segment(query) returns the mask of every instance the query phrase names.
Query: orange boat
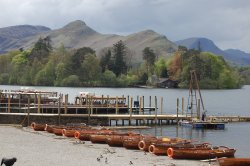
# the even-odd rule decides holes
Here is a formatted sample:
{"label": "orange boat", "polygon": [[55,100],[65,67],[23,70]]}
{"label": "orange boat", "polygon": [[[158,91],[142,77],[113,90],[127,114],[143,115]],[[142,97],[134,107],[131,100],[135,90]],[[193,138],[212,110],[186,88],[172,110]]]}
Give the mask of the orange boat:
{"label": "orange boat", "polygon": [[147,135],[135,134],[131,134],[133,135],[125,136],[123,138],[123,147],[127,148],[128,149],[139,149],[138,145],[140,141],[147,137],[151,137]]}
{"label": "orange boat", "polygon": [[44,124],[38,124],[34,122],[31,123],[31,128],[36,131],[45,131],[45,129],[46,125]]}
{"label": "orange boat", "polygon": [[162,139],[160,138],[158,138],[151,136],[143,138],[138,144],[138,147],[139,149],[144,151],[148,151],[149,146],[154,143],[155,143],[160,140]]}
{"label": "orange boat", "polygon": [[167,154],[167,150],[169,147],[178,146],[189,146],[187,145],[191,143],[190,142],[186,140],[178,138],[172,138],[162,137],[164,138],[160,138],[149,140],[150,141],[145,141],[145,144],[142,140],[138,146],[140,146],[142,150],[147,149],[148,149],[148,152],[157,155],[165,155]]}
{"label": "orange boat", "polygon": [[110,146],[116,146],[121,147],[123,146],[123,142],[124,136],[128,136],[134,134],[134,133],[129,132],[127,133],[115,133],[111,135],[108,135],[106,139],[106,143]]}
{"label": "orange boat", "polygon": [[63,129],[62,131],[62,135],[68,137],[74,137],[74,135],[76,131],[77,130],[71,129]]}
{"label": "orange boat", "polygon": [[62,132],[64,128],[60,127],[62,128],[58,127],[53,127],[53,133],[58,136],[62,136],[63,135]]}
{"label": "orange boat", "polygon": [[50,125],[46,124],[45,127],[45,131],[50,132],[48,133],[53,133],[53,129],[55,126],[54,125]]}
{"label": "orange boat", "polygon": [[184,148],[178,149],[172,148],[168,148],[167,153],[167,154],[170,158],[177,159],[192,159],[199,160],[216,158],[225,157],[234,157],[234,155],[236,151],[235,149],[231,149],[227,147],[221,146],[215,149],[211,149],[205,148],[204,149],[200,148],[190,148],[186,149]]}
{"label": "orange boat", "polygon": [[250,158],[218,158],[217,160],[220,166],[250,166]]}
{"label": "orange boat", "polygon": [[76,131],[74,135],[75,138],[80,140],[89,141],[90,141],[90,135],[97,135],[95,134],[99,135],[111,133],[113,132],[110,130],[104,129],[98,130],[100,129],[86,129],[84,130]]}

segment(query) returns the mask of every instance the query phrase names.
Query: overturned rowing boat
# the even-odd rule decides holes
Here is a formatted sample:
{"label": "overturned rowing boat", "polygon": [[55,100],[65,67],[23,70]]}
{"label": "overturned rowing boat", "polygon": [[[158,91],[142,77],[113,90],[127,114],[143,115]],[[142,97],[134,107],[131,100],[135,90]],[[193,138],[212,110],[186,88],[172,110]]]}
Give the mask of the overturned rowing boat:
{"label": "overturned rowing boat", "polygon": [[217,159],[220,166],[249,166],[250,164],[250,158],[219,158]]}
{"label": "overturned rowing boat", "polygon": [[189,149],[181,148],[177,149],[173,148],[168,148],[167,153],[167,154],[170,158],[177,159],[192,159],[199,160],[216,158],[225,157],[234,157],[234,155],[236,151],[235,149],[231,149],[227,147],[221,146],[214,149],[212,148],[187,148]]}

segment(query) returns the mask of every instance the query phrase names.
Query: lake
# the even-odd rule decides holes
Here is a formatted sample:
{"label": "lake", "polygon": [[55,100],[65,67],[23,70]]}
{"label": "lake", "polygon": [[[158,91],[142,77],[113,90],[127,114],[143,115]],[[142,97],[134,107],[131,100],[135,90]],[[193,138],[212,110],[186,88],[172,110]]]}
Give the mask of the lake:
{"label": "lake", "polygon": [[[140,130],[141,133],[149,133],[157,136],[166,135],[164,136],[177,137],[198,140],[211,143],[217,146],[222,145],[232,147],[237,149],[236,156],[239,157],[250,157],[250,123],[246,122],[240,123],[232,123],[226,124],[226,130],[197,130],[174,125],[153,127],[153,128],[145,130]],[[149,100],[149,96],[152,96],[152,104],[154,105],[153,97],[157,95],[158,101],[158,108],[160,105],[160,98],[163,97],[163,113],[172,114],[176,113],[176,99],[184,97],[185,105],[187,104],[188,94],[189,96],[188,90],[184,89],[179,89],[135,88],[100,88],[78,87],[77,88],[71,87],[48,87],[30,86],[31,89],[54,91],[65,94],[69,94],[69,102],[73,102],[75,96],[79,94],[79,92],[91,92],[97,95],[102,95],[119,96],[123,95],[132,97],[135,99],[139,96],[145,96],[145,106],[148,106]],[[205,107],[207,111],[207,115],[227,115],[246,116],[250,116],[250,86],[248,85],[240,89],[226,90],[202,90],[201,92]],[[28,88],[24,86],[16,86],[0,85],[0,89],[5,90],[11,90],[24,88]]]}

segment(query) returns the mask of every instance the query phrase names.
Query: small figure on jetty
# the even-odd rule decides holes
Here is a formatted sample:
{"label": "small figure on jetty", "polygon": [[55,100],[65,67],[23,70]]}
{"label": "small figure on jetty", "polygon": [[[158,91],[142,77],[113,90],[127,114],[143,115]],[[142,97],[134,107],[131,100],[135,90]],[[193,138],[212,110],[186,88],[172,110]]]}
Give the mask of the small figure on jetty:
{"label": "small figure on jetty", "polygon": [[14,157],[9,159],[5,158],[2,158],[1,165],[2,166],[2,164],[5,164],[5,166],[10,166],[14,165],[14,163],[18,160]]}
{"label": "small figure on jetty", "polygon": [[105,163],[108,164],[108,160],[106,156],[105,161]]}
{"label": "small figure on jetty", "polygon": [[204,121],[206,120],[206,112],[208,111],[204,111],[202,114],[202,116],[201,120]]}
{"label": "small figure on jetty", "polygon": [[96,158],[98,159],[96,160],[100,162],[100,158]]}
{"label": "small figure on jetty", "polygon": [[131,161],[128,163],[131,165],[133,165],[133,162]]}

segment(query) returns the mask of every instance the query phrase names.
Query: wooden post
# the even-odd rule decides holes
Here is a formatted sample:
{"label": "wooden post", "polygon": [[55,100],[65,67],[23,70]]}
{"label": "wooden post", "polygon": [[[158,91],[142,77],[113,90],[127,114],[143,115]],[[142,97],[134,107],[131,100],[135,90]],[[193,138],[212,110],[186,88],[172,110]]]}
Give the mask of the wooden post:
{"label": "wooden post", "polygon": [[28,97],[28,111],[27,124],[28,122],[27,126],[31,125],[30,124],[30,94]]}
{"label": "wooden post", "polygon": [[163,97],[161,97],[161,116],[163,113]]}
{"label": "wooden post", "polygon": [[60,127],[61,123],[61,113],[60,108],[61,110],[60,106],[61,108],[61,97],[59,94],[58,103],[58,124]]}
{"label": "wooden post", "polygon": [[142,97],[140,97],[139,106],[139,114],[141,114],[142,110]]}
{"label": "wooden post", "polygon": [[197,113],[197,119],[201,120],[200,119],[200,99],[198,99]]}
{"label": "wooden post", "polygon": [[157,124],[157,110],[158,112],[157,105],[157,96],[155,96],[155,124]]}
{"label": "wooden post", "polygon": [[91,95],[90,101],[91,100],[90,102],[91,106],[90,104],[91,108],[91,116],[93,113],[93,96]]}
{"label": "wooden post", "polygon": [[144,114],[144,110],[145,112],[144,105],[144,96],[142,96],[142,100],[143,112],[143,116]]}
{"label": "wooden post", "polygon": [[39,92],[38,97],[38,108],[37,112],[40,113],[41,103],[41,94]]}
{"label": "wooden post", "polygon": [[102,96],[101,103],[103,107],[103,101],[104,95],[102,93]]}
{"label": "wooden post", "polygon": [[149,112],[151,115],[151,96],[149,96]]}
{"label": "wooden post", "polygon": [[[19,92],[19,111],[21,107],[21,94]],[[1,95],[1,94],[0,93],[0,95]]]}
{"label": "wooden post", "polygon": [[67,114],[67,110],[68,106],[67,108],[68,104],[68,94],[66,94],[65,97],[64,110],[64,114]]}
{"label": "wooden post", "polygon": [[176,111],[176,115],[177,119],[176,120],[178,124],[179,118],[179,98],[177,98],[177,104]]}
{"label": "wooden post", "polygon": [[184,115],[184,97],[182,97],[182,115]]}
{"label": "wooden post", "polygon": [[109,102],[109,95],[107,95],[107,100],[106,98],[107,102],[106,105],[107,103],[107,112],[108,114]]}
{"label": "wooden post", "polygon": [[129,125],[131,125],[132,113],[132,109],[133,97],[131,97],[130,104],[130,112]]}
{"label": "wooden post", "polygon": [[116,114],[118,114],[118,96],[116,96]]}
{"label": "wooden post", "polygon": [[10,98],[10,94],[8,94],[8,113],[10,113],[10,105],[11,99]]}
{"label": "wooden post", "polygon": [[127,99],[127,110],[129,114],[130,104],[130,98],[128,94]]}
{"label": "wooden post", "polygon": [[87,104],[88,116],[88,123],[90,123],[90,99],[89,95],[87,95],[86,104]]}

